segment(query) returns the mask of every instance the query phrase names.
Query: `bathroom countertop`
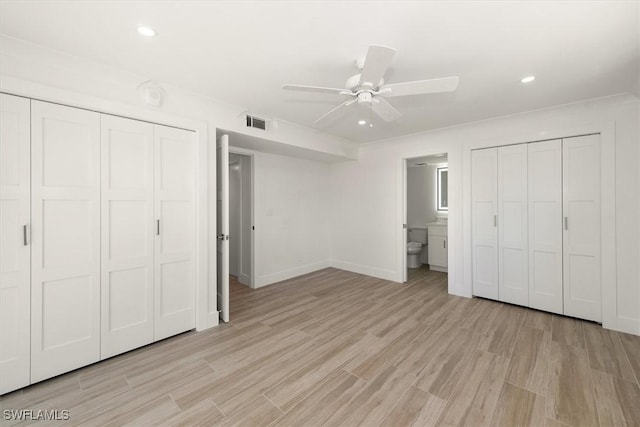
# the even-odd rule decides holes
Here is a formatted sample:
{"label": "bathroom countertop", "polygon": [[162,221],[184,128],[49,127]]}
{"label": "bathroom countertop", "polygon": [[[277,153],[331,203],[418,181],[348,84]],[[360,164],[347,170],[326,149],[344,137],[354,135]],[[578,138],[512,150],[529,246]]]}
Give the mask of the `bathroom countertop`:
{"label": "bathroom countertop", "polygon": [[448,224],[447,222],[441,221],[435,221],[437,222],[433,222],[426,224],[427,229],[428,227],[437,226],[447,226]]}

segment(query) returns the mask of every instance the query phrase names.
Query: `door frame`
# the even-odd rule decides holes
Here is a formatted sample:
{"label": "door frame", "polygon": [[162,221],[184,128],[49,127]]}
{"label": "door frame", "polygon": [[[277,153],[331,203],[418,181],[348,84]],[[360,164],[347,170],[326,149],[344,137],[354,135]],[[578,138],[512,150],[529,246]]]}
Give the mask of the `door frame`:
{"label": "door frame", "polygon": [[[251,256],[250,254],[251,277],[250,276],[249,286],[251,289],[255,289],[256,278],[255,265],[256,252],[255,249],[255,239],[256,237],[255,230],[255,162],[256,158],[255,153],[241,148],[234,147],[230,145],[229,149],[229,154],[234,154],[246,156],[250,158],[250,198],[251,210],[250,215],[251,227],[250,250]],[[230,143],[231,145],[231,135],[230,137]]]}
{"label": "door frame", "polygon": [[[443,154],[447,156],[448,169],[452,168],[450,163],[451,152],[446,150],[440,150],[432,149],[421,153],[414,153],[410,156],[406,156],[401,159],[402,165],[402,185],[400,206],[401,212],[400,218],[403,222],[400,224],[402,236],[399,240],[400,244],[399,252],[401,260],[402,282],[405,283],[408,281],[407,253],[408,232],[407,205],[407,196],[408,186],[407,179],[408,165],[408,160],[416,158]],[[447,246],[448,269],[447,278],[448,289],[451,288],[452,281],[451,266],[453,261],[450,250],[450,243]],[[447,196],[450,207],[451,201],[451,196],[450,173],[448,173]],[[449,222],[449,213],[447,213],[447,235],[449,236],[451,233]],[[451,241],[447,236],[447,242]]]}

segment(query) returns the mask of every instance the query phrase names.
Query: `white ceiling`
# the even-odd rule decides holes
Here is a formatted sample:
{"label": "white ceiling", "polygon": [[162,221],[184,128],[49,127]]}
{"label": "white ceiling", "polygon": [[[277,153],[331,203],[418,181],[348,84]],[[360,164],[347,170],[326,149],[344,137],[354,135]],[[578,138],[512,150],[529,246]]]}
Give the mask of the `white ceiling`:
{"label": "white ceiling", "polygon": [[[0,31],[4,34],[103,63],[247,108],[253,113],[311,126],[313,121],[343,100],[336,95],[285,92],[280,87],[285,83],[343,87],[346,79],[356,72],[353,60],[364,55],[369,45],[378,44],[393,47],[398,51],[384,80],[388,83],[460,75],[460,83],[456,93],[396,98],[389,100],[404,116],[390,125],[374,120],[374,128],[357,126],[356,119],[369,114],[359,106],[325,131],[360,143],[629,91],[637,90],[640,60],[639,1],[616,2],[513,2],[322,1],[316,2],[98,1],[1,1],[0,6]],[[144,39],[134,31],[139,24],[151,26],[160,33],[154,39]],[[525,86],[518,80],[533,73],[535,82]]]}

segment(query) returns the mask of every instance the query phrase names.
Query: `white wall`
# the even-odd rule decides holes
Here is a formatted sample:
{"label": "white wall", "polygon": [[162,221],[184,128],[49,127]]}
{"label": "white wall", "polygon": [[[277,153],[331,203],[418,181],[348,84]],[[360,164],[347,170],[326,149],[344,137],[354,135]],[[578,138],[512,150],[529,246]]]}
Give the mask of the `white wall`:
{"label": "white wall", "polygon": [[[524,142],[523,135],[527,140],[542,139],[559,130],[606,122],[615,124],[616,198],[615,231],[616,247],[615,316],[625,329],[640,334],[639,242],[640,155],[638,147],[638,99],[630,96],[617,96],[502,118],[365,145],[360,150],[361,160],[329,165],[317,162],[261,153],[256,158],[256,285],[262,285],[324,266],[330,257],[333,266],[398,281],[402,279],[401,266],[405,251],[401,244],[402,158],[448,153],[450,194],[449,237],[451,244],[449,267],[450,293],[470,295],[470,284],[466,272],[469,266],[464,264],[464,245],[468,243],[461,211],[465,187],[463,181],[463,151],[466,142],[475,140]],[[358,148],[355,144],[282,121],[270,134],[242,128],[241,114],[247,107],[230,105],[165,85],[169,98],[160,110],[142,105],[136,88],[147,77],[134,75],[2,36],[0,40],[0,91],[159,123],[197,129],[200,144],[198,206],[198,234],[206,237],[215,218],[203,173],[210,166],[206,153],[215,141],[216,129],[223,128],[269,139],[271,151],[280,147],[344,158],[358,158]],[[215,307],[215,263],[211,264],[211,245],[198,241],[198,329],[213,325],[210,309]]]}
{"label": "white wall", "polygon": [[447,152],[449,165],[449,292],[466,296],[471,296],[470,265],[465,264],[464,248],[470,242],[470,229],[465,230],[462,213],[463,195],[470,183],[463,183],[464,169],[469,167],[463,161],[463,152],[468,149],[469,142],[478,141],[488,146],[545,139],[563,132],[574,132],[578,129],[608,127],[615,129],[615,248],[616,252],[614,282],[604,284],[607,294],[615,294],[613,311],[608,309],[613,319],[604,326],[640,334],[640,275],[638,265],[640,216],[638,182],[639,158],[638,99],[629,95],[622,95],[501,118],[369,144],[362,147],[359,161],[332,164],[331,188],[334,211],[332,218],[332,263],[342,268],[401,282],[402,276],[401,268],[403,255],[401,219],[402,187],[402,159]]}
{"label": "white wall", "polygon": [[436,190],[436,166],[424,165],[426,166],[416,166],[407,168],[407,223],[409,227],[423,227],[428,223],[437,221],[437,215],[436,198],[435,194]]}
{"label": "white wall", "polygon": [[234,146],[234,135],[230,135],[230,162],[240,161],[240,171],[236,171],[237,185],[241,188],[237,195],[241,200],[236,200],[237,206],[234,212],[230,206],[230,215],[242,216],[244,220],[238,221],[235,231],[241,244],[230,245],[232,249],[244,251],[243,255],[236,254],[238,261],[238,274],[242,275],[250,256],[248,249],[250,236],[240,231],[241,223],[250,224],[250,210],[243,207],[249,204],[250,187],[246,185],[249,180],[249,161],[253,160],[254,243],[256,252],[253,285],[257,288],[330,266],[330,224],[329,215],[331,210],[329,189],[330,169],[328,163],[258,152]]}
{"label": "white wall", "polygon": [[256,254],[255,269],[255,288],[327,267],[330,259],[330,228],[329,213],[332,209],[328,184],[330,168],[328,164],[314,161],[262,153],[254,153],[255,230],[254,234]]}
{"label": "white wall", "polygon": [[[166,84],[159,82],[168,94],[162,108],[147,107],[143,105],[137,87],[148,78],[89,61],[6,36],[0,34],[0,90],[19,95],[28,96],[58,103],[62,97],[68,105],[86,108],[90,105],[103,112],[130,116],[139,114],[139,108],[169,116],[205,120],[214,132],[217,127],[266,139],[265,149],[281,154],[294,153],[342,158],[357,158],[358,144],[283,120],[277,120],[268,132],[247,128],[243,116],[249,107],[229,104]],[[77,96],[69,96],[70,92]]]}
{"label": "white wall", "polygon": [[[280,120],[270,133],[243,127],[242,114],[248,107],[230,105],[161,83],[168,96],[162,108],[154,108],[144,105],[137,90],[139,84],[149,79],[145,76],[139,76],[4,36],[0,36],[0,91],[4,92],[137,119],[196,130],[199,143],[197,217],[197,254],[198,308],[197,328],[203,329],[217,324],[215,246],[207,236],[215,234],[215,190],[215,155],[216,129],[226,129],[261,137],[266,149],[272,152],[293,153],[297,155],[327,159],[357,158],[357,144]],[[328,243],[321,243],[313,253],[287,255],[280,249],[272,250],[284,242],[305,240],[316,237],[316,231],[302,232],[291,239],[266,230],[254,254],[259,261],[265,253],[260,272],[262,285],[296,271],[296,267],[304,267],[300,271],[328,258]],[[271,202],[277,206],[297,206],[284,191],[273,191],[267,197],[276,197]],[[262,222],[269,225],[279,219],[281,231],[298,223],[280,214]],[[297,159],[279,160],[287,171],[296,170],[294,166],[286,168]],[[326,165],[312,163],[311,170],[327,169]],[[306,179],[311,185],[321,178]],[[323,238],[327,239],[328,231],[325,227]],[[309,215],[316,221],[317,216]]]}

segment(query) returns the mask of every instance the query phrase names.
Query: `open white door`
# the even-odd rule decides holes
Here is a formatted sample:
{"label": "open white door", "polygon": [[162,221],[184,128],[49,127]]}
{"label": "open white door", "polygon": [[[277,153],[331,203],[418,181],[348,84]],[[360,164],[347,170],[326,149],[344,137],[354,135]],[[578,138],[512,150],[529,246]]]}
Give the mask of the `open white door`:
{"label": "open white door", "polygon": [[407,233],[407,193],[408,189],[407,185],[407,159],[403,159],[402,194],[403,199],[402,202],[403,215],[402,234],[402,245],[401,249],[402,257],[402,271],[403,277],[402,279],[403,283],[408,282],[407,251],[407,240],[408,242]]}
{"label": "open white door", "polygon": [[217,235],[217,297],[221,314],[221,320],[225,322],[229,322],[229,170],[228,166],[229,152],[229,137],[225,134],[220,137],[216,143],[217,154],[216,159],[217,217],[216,237]]}

